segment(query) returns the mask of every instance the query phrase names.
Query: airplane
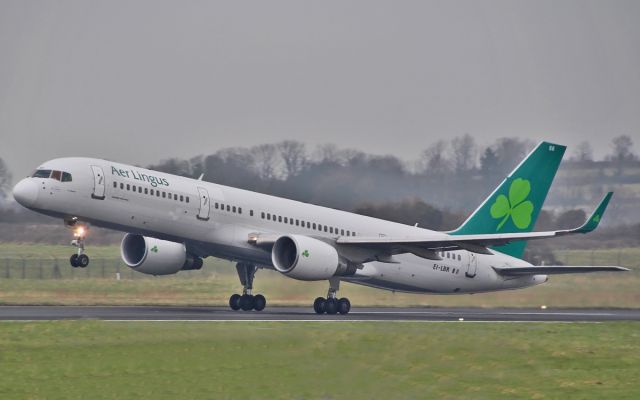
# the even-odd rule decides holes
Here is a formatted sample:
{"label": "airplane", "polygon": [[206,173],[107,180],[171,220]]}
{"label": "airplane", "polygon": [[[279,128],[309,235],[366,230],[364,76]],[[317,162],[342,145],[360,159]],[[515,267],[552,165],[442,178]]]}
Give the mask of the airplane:
{"label": "airplane", "polygon": [[542,141],[528,155],[456,230],[440,232],[207,182],[160,172],[95,158],[59,158],[45,162],[30,176],[18,182],[13,189],[14,199],[23,206],[40,213],[62,219],[74,232],[73,244],[78,251],[69,258],[72,267],[86,267],[90,262],[84,246],[90,225],[126,232],[120,246],[122,261],[135,271],[153,275],[165,275],[201,268],[205,257],[213,256],[234,262],[243,291],[228,298],[232,310],[261,311],[267,306],[265,297],[252,291],[257,269],[272,269],[290,278],[305,281],[329,281],[327,297],[317,297],[312,305],[317,314],[347,314],[351,307],[350,299],[337,296],[341,281],[399,292],[442,294],[467,294],[524,288],[547,282],[549,275],[606,271],[615,272],[629,270],[618,266],[535,266],[522,259],[527,241],[591,232],[598,226],[613,193],[607,193],[584,224],[573,229],[533,233],[533,227],[567,147]]}

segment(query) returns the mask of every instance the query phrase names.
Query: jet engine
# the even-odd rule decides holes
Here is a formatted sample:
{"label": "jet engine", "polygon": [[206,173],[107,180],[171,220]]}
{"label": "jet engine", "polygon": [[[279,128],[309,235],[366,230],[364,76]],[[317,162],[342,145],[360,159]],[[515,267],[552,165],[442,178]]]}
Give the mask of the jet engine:
{"label": "jet engine", "polygon": [[181,270],[197,270],[201,268],[203,263],[201,258],[188,254],[184,244],[168,241],[158,239],[135,234],[126,234],[123,239],[121,245],[121,256],[126,265],[138,272],[153,275],[165,275],[177,273]]}
{"label": "jet engine", "polygon": [[341,261],[337,251],[334,247],[320,240],[300,235],[286,235],[277,239],[272,248],[272,262],[276,270],[287,276],[295,279],[308,281],[319,280],[324,280],[336,275],[343,275],[355,273],[355,267]]}

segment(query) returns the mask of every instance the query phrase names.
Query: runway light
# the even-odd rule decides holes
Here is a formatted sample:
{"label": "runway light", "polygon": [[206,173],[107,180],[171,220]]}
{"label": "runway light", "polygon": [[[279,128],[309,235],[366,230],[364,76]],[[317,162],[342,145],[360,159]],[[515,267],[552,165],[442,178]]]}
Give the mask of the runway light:
{"label": "runway light", "polygon": [[541,308],[542,309],[547,309],[547,306],[546,305],[542,305]]}
{"label": "runway light", "polygon": [[461,321],[464,321],[464,318],[460,318],[457,320]]}

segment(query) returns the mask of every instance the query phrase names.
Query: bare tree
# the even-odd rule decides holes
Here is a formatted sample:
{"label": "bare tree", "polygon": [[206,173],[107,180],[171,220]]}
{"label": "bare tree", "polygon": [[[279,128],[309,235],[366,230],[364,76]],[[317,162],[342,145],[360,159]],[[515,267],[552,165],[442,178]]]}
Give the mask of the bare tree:
{"label": "bare tree", "polygon": [[284,164],[284,166],[286,177],[296,176],[304,167],[308,163],[305,144],[297,141],[287,140],[279,143],[276,146]]}
{"label": "bare tree", "polygon": [[451,162],[447,156],[447,142],[440,140],[431,145],[425,150],[423,152],[421,158],[422,169],[424,173],[428,175],[441,176],[451,171]]}
{"label": "bare tree", "polygon": [[278,150],[275,144],[262,144],[251,148],[251,154],[253,157],[254,167],[259,177],[264,180],[269,180],[276,179],[279,174],[279,167]]}
{"label": "bare tree", "polygon": [[12,175],[3,159],[0,157],[0,201],[2,201],[7,198],[8,198],[11,186],[12,180]]}
{"label": "bare tree", "polygon": [[478,154],[476,143],[473,137],[466,133],[465,135],[454,138],[451,143],[452,151],[452,156],[453,166],[456,172],[465,172],[474,169],[477,163],[477,152]]}
{"label": "bare tree", "polygon": [[572,160],[579,161],[593,161],[593,151],[591,146],[588,141],[581,141],[577,146],[571,158]]}
{"label": "bare tree", "polygon": [[633,152],[633,141],[630,136],[626,135],[622,135],[616,137],[612,139],[612,144],[613,152],[608,158],[613,161],[621,161],[619,162],[635,160],[637,157]]}

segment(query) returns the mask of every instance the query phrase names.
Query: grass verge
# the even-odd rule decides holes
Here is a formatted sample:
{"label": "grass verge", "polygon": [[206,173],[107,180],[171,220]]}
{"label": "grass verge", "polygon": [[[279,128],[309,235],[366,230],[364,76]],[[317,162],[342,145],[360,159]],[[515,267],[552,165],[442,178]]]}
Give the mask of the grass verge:
{"label": "grass verge", "polygon": [[249,323],[245,322],[159,323],[76,321],[58,322],[0,323],[0,398],[71,399],[279,398],[283,399],[462,398],[486,399],[547,398],[580,399],[637,399],[640,395],[640,384],[637,379],[640,368],[640,323],[579,324],[487,323]]}

